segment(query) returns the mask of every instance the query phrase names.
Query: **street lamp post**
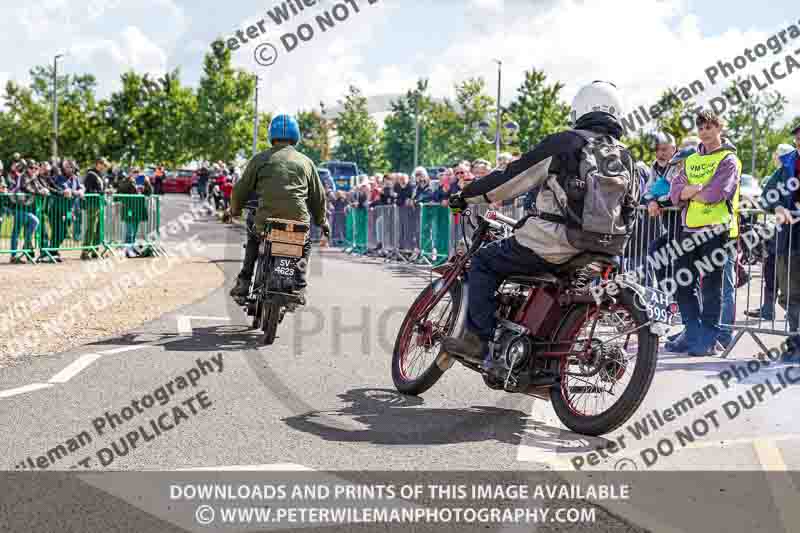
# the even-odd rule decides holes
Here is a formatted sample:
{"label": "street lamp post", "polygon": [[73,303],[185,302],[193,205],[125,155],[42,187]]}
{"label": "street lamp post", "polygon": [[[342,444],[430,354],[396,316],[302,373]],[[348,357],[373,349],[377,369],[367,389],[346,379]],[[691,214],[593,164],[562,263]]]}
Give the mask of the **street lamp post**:
{"label": "street lamp post", "polygon": [[258,95],[259,93],[259,82],[260,78],[257,74],[255,77],[256,82],[255,86],[254,109],[255,111],[253,131],[253,144],[252,148],[253,156],[257,155],[257,146],[259,127]]}
{"label": "street lamp post", "polygon": [[58,54],[54,56],[53,81],[53,131],[52,154],[53,161],[56,161],[58,157],[58,109],[57,76],[58,60],[67,54]]}
{"label": "street lamp post", "polygon": [[505,131],[512,140],[519,130],[519,126],[514,120],[509,120],[502,124],[500,122],[501,117],[498,117],[497,127],[495,128],[493,141],[489,135],[492,126],[488,120],[482,120],[477,125],[481,137],[488,143],[494,143],[496,147],[496,160],[499,159],[500,150],[502,146],[503,134]]}
{"label": "street lamp post", "polygon": [[495,134],[495,138],[496,156],[495,161],[498,161],[501,149],[501,131],[500,126],[502,119],[501,94],[502,60],[495,59],[494,61],[498,64],[498,75],[497,98],[497,115],[496,122],[497,126]]}
{"label": "street lamp post", "polygon": [[415,133],[414,156],[414,162],[413,167],[416,169],[418,165],[419,155],[419,142],[420,138],[419,119],[419,94],[416,94],[414,99],[415,111],[414,115],[415,127]]}

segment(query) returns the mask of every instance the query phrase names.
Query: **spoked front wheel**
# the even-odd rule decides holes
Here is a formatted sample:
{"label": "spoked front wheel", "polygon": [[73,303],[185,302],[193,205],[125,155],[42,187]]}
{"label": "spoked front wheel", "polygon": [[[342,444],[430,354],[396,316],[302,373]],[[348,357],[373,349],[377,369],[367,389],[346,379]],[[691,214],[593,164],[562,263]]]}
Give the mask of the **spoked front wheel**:
{"label": "spoked front wheel", "polygon": [[[444,372],[438,365],[437,361],[444,338],[452,335],[461,305],[462,286],[460,281],[455,281],[445,294],[441,294],[443,281],[437,280],[426,287],[409,309],[398,333],[393,352],[392,363],[392,376],[396,389],[403,394],[418,395],[426,391],[436,383]],[[439,299],[425,315],[420,314],[428,304]]]}
{"label": "spoked front wheel", "polygon": [[558,418],[570,429],[581,434],[595,436],[610,432],[622,425],[634,414],[649,390],[657,365],[658,337],[650,332],[648,320],[636,295],[631,290],[623,290],[614,305],[578,305],[568,313],[558,334],[562,350],[571,344],[570,354],[563,357],[560,365],[561,385],[551,389],[550,398]]}

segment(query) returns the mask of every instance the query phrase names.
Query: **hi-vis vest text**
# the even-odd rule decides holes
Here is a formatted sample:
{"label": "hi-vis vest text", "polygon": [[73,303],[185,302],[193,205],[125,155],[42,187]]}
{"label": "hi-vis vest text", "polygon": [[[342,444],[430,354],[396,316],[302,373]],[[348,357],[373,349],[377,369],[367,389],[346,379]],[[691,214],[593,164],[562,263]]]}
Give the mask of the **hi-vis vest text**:
{"label": "hi-vis vest text", "polygon": [[[730,226],[730,238],[738,238],[739,186],[738,182],[730,207],[728,201],[724,200],[715,204],[707,204],[691,200],[687,209],[686,224],[689,228],[696,228],[722,224]],[[723,159],[733,152],[726,150],[721,150],[709,155],[703,155],[696,153],[687,158],[685,165],[688,185],[705,185],[710,182]],[[742,163],[736,157],[737,170],[741,176]]]}

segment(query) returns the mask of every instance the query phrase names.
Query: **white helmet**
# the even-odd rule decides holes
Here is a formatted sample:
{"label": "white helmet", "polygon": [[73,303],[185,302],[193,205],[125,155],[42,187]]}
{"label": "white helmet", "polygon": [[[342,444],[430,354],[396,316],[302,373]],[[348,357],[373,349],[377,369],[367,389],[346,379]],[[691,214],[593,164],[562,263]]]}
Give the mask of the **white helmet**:
{"label": "white helmet", "polygon": [[577,122],[582,116],[592,112],[604,112],[612,115],[615,119],[619,120],[622,114],[622,102],[616,86],[609,82],[601,81],[595,81],[590,84],[583,87],[579,90],[573,101],[570,117],[573,124]]}

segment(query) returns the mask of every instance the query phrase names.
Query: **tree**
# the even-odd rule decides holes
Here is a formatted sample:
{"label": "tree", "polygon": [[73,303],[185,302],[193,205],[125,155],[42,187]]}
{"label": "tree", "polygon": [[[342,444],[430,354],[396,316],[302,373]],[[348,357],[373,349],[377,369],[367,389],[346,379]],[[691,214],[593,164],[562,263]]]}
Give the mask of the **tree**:
{"label": "tree", "polygon": [[416,89],[408,91],[403,97],[391,102],[392,114],[387,117],[384,123],[384,153],[387,161],[392,169],[410,172],[414,164],[414,150],[416,139],[416,133],[415,122],[419,123],[420,136],[419,143],[418,161],[423,163],[434,164],[435,154],[429,146],[431,119],[429,114],[433,107],[433,102],[427,94],[428,80],[418,80]]}
{"label": "tree", "polygon": [[526,71],[524,83],[518,88],[516,98],[508,107],[508,112],[510,116],[519,126],[518,138],[519,146],[522,151],[529,151],[546,136],[567,129],[569,124],[569,106],[560,100],[559,95],[564,86],[560,81],[548,86],[546,82],[547,75],[542,71],[532,70]]}
{"label": "tree", "polygon": [[[450,165],[462,159],[472,160],[482,158],[494,161],[494,142],[482,136],[478,128],[479,121],[488,120],[494,126],[495,100],[485,93],[485,81],[479,78],[472,78],[456,85],[456,97],[455,102],[445,99],[441,101],[432,101],[423,97],[419,100],[424,111],[421,121],[421,161],[433,165]],[[395,113],[396,129],[404,129],[408,132],[409,107],[406,99],[405,110],[400,109],[401,113]],[[410,141],[403,141],[403,145],[410,145],[413,154],[413,136]],[[392,128],[387,128],[387,136],[392,132]],[[413,134],[413,122],[409,133]],[[404,123],[400,121],[400,117],[404,117]]]}
{"label": "tree", "polygon": [[106,145],[107,156],[115,161],[123,161],[132,165],[142,162],[144,148],[148,143],[146,139],[147,129],[142,119],[147,104],[144,86],[144,77],[134,72],[126,72],[121,77],[122,88],[111,95],[107,103],[106,119],[112,133]]}
{"label": "tree", "polygon": [[192,136],[193,124],[191,120],[195,115],[197,108],[197,102],[192,89],[180,86],[180,72],[176,69],[161,78],[153,80],[146,73],[142,80],[143,92],[143,106],[139,118],[144,127],[142,143],[140,153],[142,160],[155,164],[162,162],[174,167],[190,160],[192,155]]}
{"label": "tree", "polygon": [[426,144],[428,157],[427,162],[432,165],[451,165],[463,157],[462,147],[463,142],[459,140],[467,132],[466,127],[451,101],[445,99],[440,102],[432,102],[425,118]]}
{"label": "tree", "polygon": [[253,76],[243,71],[235,69],[231,66],[231,51],[215,42],[205,57],[203,71],[197,96],[198,110],[193,122],[193,128],[195,132],[195,152],[206,159],[232,161],[240,152],[249,153],[252,142],[253,98],[256,80]]}
{"label": "tree", "polygon": [[[743,173],[752,173],[759,177],[763,177],[770,172],[772,165],[772,155],[778,144],[787,140],[790,136],[788,127],[776,131],[773,127],[776,121],[783,115],[785,106],[788,101],[779,91],[772,92],[761,92],[752,96],[731,109],[726,116],[726,132],[730,139],[737,148],[737,154],[743,165]],[[754,133],[757,144],[754,158],[753,141]],[[733,90],[734,85],[728,90]]]}
{"label": "tree", "polygon": [[[454,131],[458,156],[472,160],[481,158],[494,162],[495,156],[494,141],[487,141],[480,132],[477,127],[480,122],[495,115],[495,100],[485,93],[486,85],[482,78],[471,78],[457,85],[456,90],[456,99],[459,109],[459,117],[463,126],[460,132]],[[494,125],[493,119],[489,122]]]}
{"label": "tree", "polygon": [[51,148],[51,115],[48,106],[37,100],[32,89],[22,87],[10,80],[6,85],[5,100],[5,109],[2,122],[3,128],[8,131],[8,135],[3,134],[3,139],[10,139],[14,141],[0,143],[0,156],[7,162],[15,152],[19,152],[24,157],[47,158]]}
{"label": "tree", "polygon": [[379,172],[386,168],[386,163],[382,156],[382,139],[377,125],[368,113],[367,99],[357,87],[351,85],[344,101],[339,103],[343,105],[344,110],[334,121],[339,141],[333,152],[335,159],[355,162],[363,172],[370,173]]}
{"label": "tree", "polygon": [[[92,74],[59,76],[55,84],[58,97],[59,134],[59,156],[75,159],[84,166],[95,159],[103,149],[109,132],[105,124],[102,104],[96,100],[95,93],[97,82]],[[36,120],[41,120],[40,132],[47,131],[47,137],[52,140],[53,66],[35,66],[30,72],[32,80],[30,85],[31,99],[28,103],[39,108],[28,107],[28,111],[32,112]],[[50,148],[36,153],[36,157],[43,158],[50,152]],[[42,120],[42,112],[48,116]]]}
{"label": "tree", "polygon": [[[329,122],[325,119],[320,111],[312,110],[310,111],[300,111],[297,115],[297,119],[300,126],[302,137],[301,142],[298,149],[312,160],[318,165],[329,158],[330,152],[329,140],[330,128]],[[325,106],[321,104],[323,110]]]}

